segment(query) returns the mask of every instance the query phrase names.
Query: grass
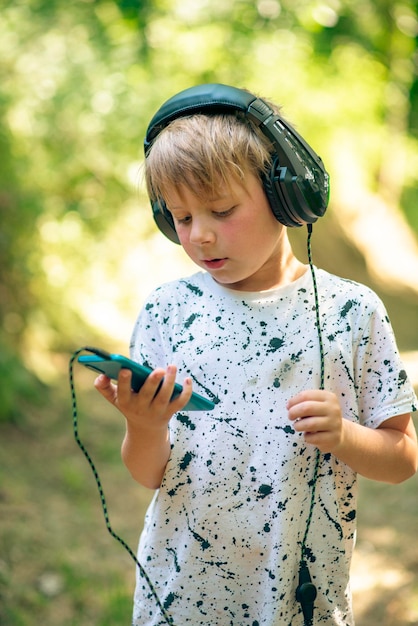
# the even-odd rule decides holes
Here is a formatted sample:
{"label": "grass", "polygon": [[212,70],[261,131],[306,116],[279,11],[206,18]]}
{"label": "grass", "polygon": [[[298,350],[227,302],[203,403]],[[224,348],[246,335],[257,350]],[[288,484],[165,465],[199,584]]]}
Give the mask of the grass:
{"label": "grass", "polygon": [[[121,626],[130,624],[135,565],[127,553],[107,532],[93,475],[73,438],[71,410],[68,385],[63,383],[62,388],[52,391],[44,409],[37,407],[28,410],[26,420],[18,426],[2,424],[0,432],[0,625],[5,626]],[[418,478],[395,487],[361,480],[358,544],[353,570],[353,585],[358,626],[418,626],[418,544],[416,539],[418,514]],[[77,371],[76,378],[79,402],[80,435],[93,457],[102,479],[113,528],[135,550],[145,510],[152,494],[134,483],[121,463],[119,452],[124,420],[91,389],[91,373]]]}

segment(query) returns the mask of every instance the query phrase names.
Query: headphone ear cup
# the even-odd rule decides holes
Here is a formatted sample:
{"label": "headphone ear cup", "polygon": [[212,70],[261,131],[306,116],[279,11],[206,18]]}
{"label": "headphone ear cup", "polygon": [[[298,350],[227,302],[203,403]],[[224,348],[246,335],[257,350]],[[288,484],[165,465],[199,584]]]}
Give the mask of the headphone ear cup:
{"label": "headphone ear cup", "polygon": [[270,172],[263,177],[263,184],[273,212],[277,220],[286,226],[295,227],[313,223],[324,214],[328,203],[329,187],[328,174],[322,170],[305,154],[305,163],[310,165],[311,178],[303,178],[301,174],[292,174],[291,168],[280,165],[279,156],[274,159]]}
{"label": "headphone ear cup", "polygon": [[287,212],[283,201],[279,195],[277,186],[271,176],[263,175],[262,180],[263,186],[272,211],[276,219],[285,226],[290,227],[301,226],[301,223],[294,220]]}
{"label": "headphone ear cup", "polygon": [[157,200],[152,203],[152,208],[154,220],[157,226],[162,233],[169,239],[176,244],[180,244],[174,225],[172,217],[165,204],[163,200]]}

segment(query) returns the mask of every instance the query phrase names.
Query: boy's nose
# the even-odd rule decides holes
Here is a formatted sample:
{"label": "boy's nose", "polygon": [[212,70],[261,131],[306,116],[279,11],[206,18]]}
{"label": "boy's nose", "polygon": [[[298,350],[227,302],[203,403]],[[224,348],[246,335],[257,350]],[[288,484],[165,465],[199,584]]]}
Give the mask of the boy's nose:
{"label": "boy's nose", "polygon": [[192,223],[190,234],[190,242],[194,244],[199,244],[212,242],[214,239],[214,233],[205,220],[194,219]]}

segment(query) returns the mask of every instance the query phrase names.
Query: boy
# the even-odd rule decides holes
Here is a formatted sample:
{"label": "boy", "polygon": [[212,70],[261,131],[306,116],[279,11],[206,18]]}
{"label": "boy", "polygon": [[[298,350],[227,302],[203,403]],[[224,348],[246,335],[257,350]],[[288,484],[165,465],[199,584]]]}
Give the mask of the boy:
{"label": "boy", "polygon": [[[103,375],[96,380],[96,388],[126,416],[126,429],[121,456],[136,481],[157,491],[146,517],[138,555],[162,604],[158,606],[147,582],[138,574],[133,621],[134,626],[155,626],[166,623],[197,626],[299,625],[316,623],[354,625],[349,586],[349,568],[355,538],[356,474],[395,484],[413,475],[417,468],[417,442],[411,416],[416,400],[401,363],[386,313],[377,296],[367,288],[301,263],[292,252],[286,226],[310,225],[325,212],[328,196],[328,178],[320,159],[270,104],[247,92],[222,85],[205,85],[184,91],[168,101],[153,118],[146,137],[146,181],[157,225],[170,239],[179,243],[200,269],[194,276],[163,285],[151,294],[136,323],[131,342],[131,358],[155,368],[138,394],[131,391],[129,371],[122,370],[116,387]],[[182,410],[190,398],[192,388],[215,401],[214,411],[191,413]],[[177,373],[184,381],[181,396],[169,401]]]}

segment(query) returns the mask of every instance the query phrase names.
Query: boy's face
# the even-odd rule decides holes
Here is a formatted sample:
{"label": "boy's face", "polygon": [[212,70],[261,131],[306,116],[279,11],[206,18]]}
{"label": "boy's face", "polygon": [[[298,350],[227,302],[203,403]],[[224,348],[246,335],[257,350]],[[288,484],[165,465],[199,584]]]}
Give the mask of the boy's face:
{"label": "boy's face", "polygon": [[280,285],[283,269],[283,241],[287,231],[276,219],[271,210],[261,183],[255,175],[248,174],[245,187],[237,181],[232,181],[230,185],[221,188],[217,197],[208,199],[201,198],[183,185],[176,189],[172,189],[166,203],[172,215],[180,243],[190,258],[200,267],[207,271],[219,283],[229,288],[241,291],[262,291]]}

